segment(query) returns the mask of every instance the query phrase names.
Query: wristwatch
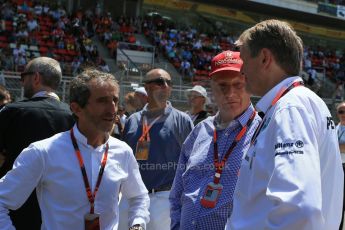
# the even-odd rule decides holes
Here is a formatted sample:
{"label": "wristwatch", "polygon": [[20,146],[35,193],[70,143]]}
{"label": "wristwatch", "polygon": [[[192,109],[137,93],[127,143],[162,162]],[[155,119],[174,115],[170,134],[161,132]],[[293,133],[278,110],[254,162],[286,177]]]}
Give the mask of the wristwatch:
{"label": "wristwatch", "polygon": [[130,230],[144,230],[144,229],[141,225],[137,224],[138,225],[133,225],[133,226],[128,229]]}

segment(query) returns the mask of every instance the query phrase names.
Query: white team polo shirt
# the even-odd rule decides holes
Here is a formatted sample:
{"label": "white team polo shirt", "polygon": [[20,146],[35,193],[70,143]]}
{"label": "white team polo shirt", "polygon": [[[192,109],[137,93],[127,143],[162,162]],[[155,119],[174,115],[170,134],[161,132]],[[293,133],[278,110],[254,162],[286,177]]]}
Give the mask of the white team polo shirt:
{"label": "white team polo shirt", "polygon": [[269,91],[257,104],[258,109],[266,113],[263,126],[255,142],[250,148],[243,160],[234,196],[234,205],[232,215],[227,224],[226,229],[287,229],[326,230],[338,229],[341,218],[343,191],[343,175],[335,126],[326,104],[313,92],[306,87],[300,86],[292,89],[275,104],[271,109],[267,111],[273,99],[282,88],[290,86],[294,81],[302,81],[301,77],[291,77],[284,80]]}

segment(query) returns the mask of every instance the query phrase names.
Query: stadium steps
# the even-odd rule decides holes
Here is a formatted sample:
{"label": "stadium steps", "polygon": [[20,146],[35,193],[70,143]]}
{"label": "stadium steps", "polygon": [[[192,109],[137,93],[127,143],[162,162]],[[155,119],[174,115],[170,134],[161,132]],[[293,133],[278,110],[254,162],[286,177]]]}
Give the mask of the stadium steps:
{"label": "stadium steps", "polygon": [[[174,85],[178,85],[182,84],[186,85],[186,83],[182,81],[181,82],[182,77],[181,75],[176,69],[169,61],[169,60],[164,57],[161,53],[158,54],[158,58],[155,58],[154,68],[161,68],[165,70],[170,74]],[[143,34],[135,34],[136,39],[143,45],[152,45]]]}
{"label": "stadium steps", "polygon": [[106,46],[99,40],[98,36],[94,36],[92,39],[94,45],[95,44],[96,45],[99,53],[99,55],[106,63],[109,67],[111,73],[115,73],[115,72],[119,71],[118,67],[117,67],[115,59],[111,57],[110,53]]}

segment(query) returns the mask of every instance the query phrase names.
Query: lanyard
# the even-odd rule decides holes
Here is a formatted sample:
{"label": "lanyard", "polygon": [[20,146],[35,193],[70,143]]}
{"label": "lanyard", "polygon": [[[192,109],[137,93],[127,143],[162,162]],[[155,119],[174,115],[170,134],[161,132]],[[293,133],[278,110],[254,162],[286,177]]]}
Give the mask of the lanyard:
{"label": "lanyard", "polygon": [[247,122],[246,124],[239,132],[236,136],[235,139],[230,146],[221,162],[219,162],[217,140],[217,133],[215,128],[214,131],[214,139],[213,137],[214,143],[214,165],[216,169],[216,172],[214,178],[214,183],[217,184],[219,183],[222,172],[225,164],[233,150],[244,135],[246,133],[247,129],[251,124],[255,117],[256,113],[254,110],[250,118]]}
{"label": "lanyard", "polygon": [[94,203],[97,191],[98,191],[101,181],[105,167],[107,159],[109,146],[107,142],[106,147],[106,149],[103,155],[102,161],[97,180],[95,188],[93,193],[92,193],[88,179],[83,160],[79,149],[74,135],[73,128],[72,128],[70,134],[71,132],[71,137],[72,141],[75,151],[81,170],[86,191],[90,204],[90,213],[93,214],[94,212]]}
{"label": "lanyard", "polygon": [[262,128],[262,127],[266,120],[266,115],[271,108],[277,103],[280,98],[281,98],[292,89],[299,86],[304,86],[304,83],[301,81],[296,81],[298,82],[294,82],[288,87],[283,87],[277,94],[272,101],[271,104],[266,111],[266,112],[259,126],[255,132],[252,138],[251,145],[254,143]]}
{"label": "lanyard", "polygon": [[154,124],[156,122],[163,116],[161,115],[156,118],[148,125],[147,119],[144,115],[143,118],[143,129],[141,137],[140,136],[139,141],[145,141],[143,140],[150,141],[149,131]]}

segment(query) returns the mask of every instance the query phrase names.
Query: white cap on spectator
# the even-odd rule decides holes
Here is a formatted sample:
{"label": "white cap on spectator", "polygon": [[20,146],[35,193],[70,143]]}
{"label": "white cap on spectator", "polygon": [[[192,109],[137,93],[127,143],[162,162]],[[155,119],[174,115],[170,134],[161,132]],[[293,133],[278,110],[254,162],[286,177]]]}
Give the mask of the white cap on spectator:
{"label": "white cap on spectator", "polygon": [[193,91],[198,93],[202,96],[207,99],[207,92],[205,88],[199,85],[195,85],[192,89],[188,89],[187,91],[187,95],[189,95],[191,91]]}
{"label": "white cap on spectator", "polygon": [[135,89],[135,93],[139,93],[144,95],[147,96],[147,93],[144,87],[139,87]]}

